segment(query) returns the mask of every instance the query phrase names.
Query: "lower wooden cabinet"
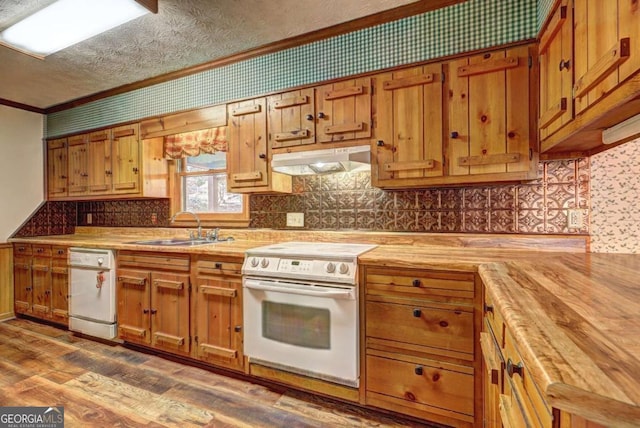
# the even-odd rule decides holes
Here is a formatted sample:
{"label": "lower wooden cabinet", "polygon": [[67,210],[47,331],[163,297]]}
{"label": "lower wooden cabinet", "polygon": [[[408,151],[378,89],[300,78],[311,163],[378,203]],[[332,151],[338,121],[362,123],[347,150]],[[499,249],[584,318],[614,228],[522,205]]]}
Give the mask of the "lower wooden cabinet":
{"label": "lower wooden cabinet", "polygon": [[190,284],[189,271],[190,263],[189,256],[157,253],[138,253],[123,251],[117,257],[117,283],[118,337],[126,341],[148,346],[161,350],[182,355],[190,355],[190,311],[189,304]]}
{"label": "lower wooden cabinet", "polygon": [[67,248],[63,247],[37,244],[14,244],[14,309],[17,314],[24,314],[65,325],[68,325],[68,289],[69,285],[68,274]]}
{"label": "lower wooden cabinet", "polygon": [[192,334],[194,338],[194,346],[192,350],[192,357],[231,369],[243,371],[244,365],[243,342],[242,287],[241,269],[243,260],[223,257],[195,256],[192,262],[192,280],[193,286],[192,309],[194,322],[192,328]]}
{"label": "lower wooden cabinet", "polygon": [[480,361],[476,346],[481,319],[480,294],[475,291],[476,283],[474,273],[436,271],[415,269],[394,269],[364,266],[361,281],[364,285],[365,296],[363,306],[365,333],[363,354],[365,404],[452,426],[463,427],[480,426],[483,410],[475,400],[480,397]]}

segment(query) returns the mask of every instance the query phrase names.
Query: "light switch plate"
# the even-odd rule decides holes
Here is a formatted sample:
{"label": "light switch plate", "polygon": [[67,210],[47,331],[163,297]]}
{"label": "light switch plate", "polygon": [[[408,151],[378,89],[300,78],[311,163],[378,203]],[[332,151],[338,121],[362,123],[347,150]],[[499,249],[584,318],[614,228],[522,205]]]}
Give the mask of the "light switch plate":
{"label": "light switch plate", "polygon": [[304,227],[304,213],[287,213],[286,222],[286,226],[289,227]]}

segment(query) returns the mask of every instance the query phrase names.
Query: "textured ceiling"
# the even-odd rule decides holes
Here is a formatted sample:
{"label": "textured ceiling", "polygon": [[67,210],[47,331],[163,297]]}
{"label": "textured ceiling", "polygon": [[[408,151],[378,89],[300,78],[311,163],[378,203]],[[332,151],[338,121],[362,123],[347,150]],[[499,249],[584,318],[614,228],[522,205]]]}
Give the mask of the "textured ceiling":
{"label": "textured ceiling", "polygon": [[[228,56],[277,41],[321,29],[411,3],[416,0],[159,0],[159,14],[149,14],[102,34],[53,54],[40,60],[0,45],[0,98],[38,108],[45,108],[110,89]],[[49,0],[0,0],[0,31],[53,1]]]}

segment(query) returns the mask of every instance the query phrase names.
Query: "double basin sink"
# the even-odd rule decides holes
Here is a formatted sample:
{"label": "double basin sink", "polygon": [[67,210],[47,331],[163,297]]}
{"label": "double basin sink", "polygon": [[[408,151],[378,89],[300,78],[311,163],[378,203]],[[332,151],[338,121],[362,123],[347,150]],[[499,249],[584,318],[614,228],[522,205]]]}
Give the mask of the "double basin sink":
{"label": "double basin sink", "polygon": [[200,245],[217,243],[224,242],[233,241],[233,238],[229,237],[228,238],[211,240],[209,239],[200,239],[178,238],[169,238],[137,241],[129,242],[131,244],[141,245],[160,246],[195,246]]}

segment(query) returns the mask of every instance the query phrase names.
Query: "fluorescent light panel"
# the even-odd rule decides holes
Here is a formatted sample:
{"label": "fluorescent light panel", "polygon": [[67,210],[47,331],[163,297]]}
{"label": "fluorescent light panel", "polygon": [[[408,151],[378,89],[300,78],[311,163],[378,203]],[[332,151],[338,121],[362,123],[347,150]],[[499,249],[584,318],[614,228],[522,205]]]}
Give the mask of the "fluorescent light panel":
{"label": "fluorescent light panel", "polygon": [[100,1],[78,0],[59,0],[54,3],[6,29],[0,35],[1,41],[18,49],[33,53],[37,55],[46,56],[125,23],[151,11],[134,0],[116,0]]}
{"label": "fluorescent light panel", "polygon": [[636,115],[610,128],[603,130],[602,137],[603,144],[612,144],[621,141],[628,141],[637,137],[640,136],[640,115]]}

